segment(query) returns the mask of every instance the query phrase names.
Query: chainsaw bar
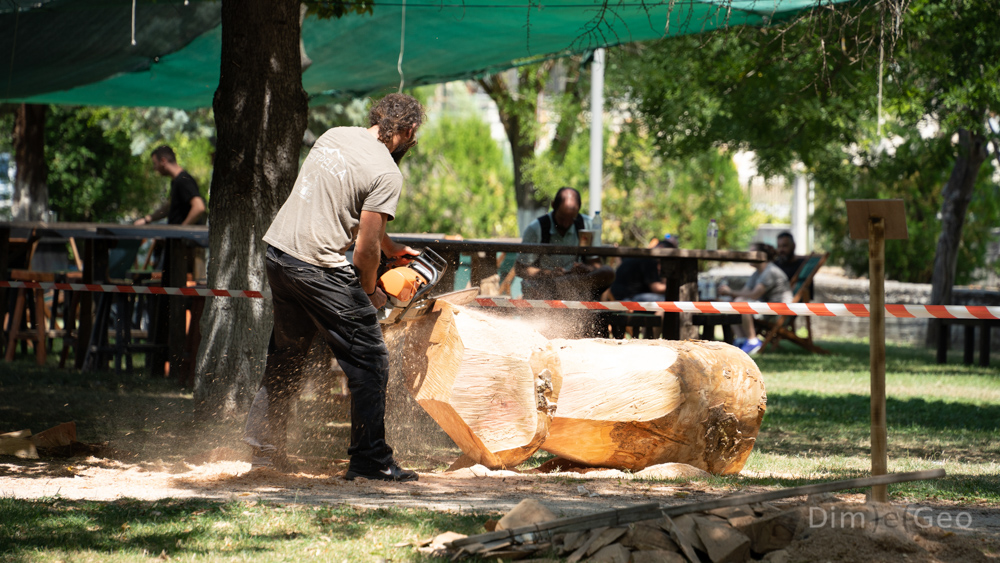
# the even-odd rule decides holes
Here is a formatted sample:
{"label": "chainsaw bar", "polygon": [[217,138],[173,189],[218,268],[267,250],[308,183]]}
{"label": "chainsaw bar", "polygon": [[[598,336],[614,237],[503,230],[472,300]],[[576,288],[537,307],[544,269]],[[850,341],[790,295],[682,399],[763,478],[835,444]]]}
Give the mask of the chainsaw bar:
{"label": "chainsaw bar", "polygon": [[430,298],[431,301],[444,301],[454,305],[462,306],[473,302],[479,295],[480,291],[478,287],[445,293]]}

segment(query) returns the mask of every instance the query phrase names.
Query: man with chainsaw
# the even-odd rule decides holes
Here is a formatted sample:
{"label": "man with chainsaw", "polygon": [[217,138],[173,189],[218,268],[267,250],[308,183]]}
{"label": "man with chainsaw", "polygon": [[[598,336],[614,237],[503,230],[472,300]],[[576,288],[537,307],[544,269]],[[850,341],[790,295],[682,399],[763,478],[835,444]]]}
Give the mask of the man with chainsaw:
{"label": "man with chainsaw", "polygon": [[[610,287],[616,275],[611,267],[603,265],[598,256],[558,255],[547,254],[539,255],[526,253],[520,255],[516,264],[516,273],[523,279],[522,288],[524,299],[533,299],[598,300],[602,292]],[[579,191],[570,187],[563,187],[557,191],[552,201],[552,212],[542,216],[529,224],[522,235],[522,244],[548,244],[572,246],[579,246],[579,232],[591,229],[591,218],[581,214],[582,200]]]}
{"label": "man with chainsaw", "polygon": [[[369,114],[369,128],[339,127],[328,130],[316,142],[303,164],[292,191],[263,238],[267,244],[266,271],[273,298],[274,326],[263,380],[249,412],[243,440],[253,448],[252,467],[269,467],[287,472],[286,429],[291,403],[303,384],[303,364],[314,337],[318,334],[326,341],[346,375],[351,395],[351,439],[348,451],[351,458],[345,479],[352,480],[358,477],[391,481],[416,481],[417,473],[399,467],[385,439],[384,422],[388,373],[388,352],[376,314],[386,301],[386,294],[376,284],[381,253],[391,260],[419,254],[413,248],[392,241],[386,234],[386,223],[394,217],[403,181],[397,163],[415,143],[415,134],[424,119],[424,110],[414,97],[391,93],[374,105]],[[354,244],[353,263],[347,259],[347,251]]]}

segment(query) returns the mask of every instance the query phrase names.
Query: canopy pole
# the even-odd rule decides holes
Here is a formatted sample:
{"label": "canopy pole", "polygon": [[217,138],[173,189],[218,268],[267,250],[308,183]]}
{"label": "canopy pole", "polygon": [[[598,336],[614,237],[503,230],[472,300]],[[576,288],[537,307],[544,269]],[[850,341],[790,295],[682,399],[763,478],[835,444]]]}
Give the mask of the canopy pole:
{"label": "canopy pole", "polygon": [[603,97],[605,58],[605,48],[595,50],[591,67],[591,121],[590,144],[589,199],[589,212],[591,216],[602,208],[602,187],[603,173],[602,169],[603,151]]}
{"label": "canopy pole", "polygon": [[396,93],[402,93],[405,81],[404,78],[404,74],[402,66],[404,53],[405,35],[406,9],[406,0],[402,0],[401,21],[400,46],[397,64],[397,69],[400,79],[399,87]]}

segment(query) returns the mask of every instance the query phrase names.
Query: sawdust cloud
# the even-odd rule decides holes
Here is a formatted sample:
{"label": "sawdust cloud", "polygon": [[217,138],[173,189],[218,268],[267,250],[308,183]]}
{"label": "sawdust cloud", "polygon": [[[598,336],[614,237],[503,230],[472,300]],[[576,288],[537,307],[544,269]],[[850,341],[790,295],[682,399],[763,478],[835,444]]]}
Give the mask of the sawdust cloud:
{"label": "sawdust cloud", "polygon": [[547,339],[577,339],[594,337],[598,332],[602,318],[597,313],[587,310],[575,310],[563,309],[559,310],[531,309],[527,310],[496,308],[490,309],[455,307],[469,314],[474,314],[495,324],[498,328],[511,335],[522,334],[529,331],[536,331]]}
{"label": "sawdust cloud", "polygon": [[[120,402],[101,416],[97,426],[84,431],[85,437],[118,436],[110,445],[121,461],[154,461],[160,458],[189,458],[217,448],[228,448],[249,460],[249,448],[241,442],[246,415],[233,419],[204,421],[195,420],[192,405],[179,392],[172,409],[153,407],[136,398]],[[291,456],[320,464],[345,461],[350,440],[350,397],[344,375],[325,342],[318,338],[310,349],[303,367],[304,383],[297,400],[292,401],[288,427],[288,452]],[[423,353],[425,347],[408,340],[401,345],[390,345],[390,369],[386,405],[386,437],[399,462],[422,469],[443,469],[461,456],[461,451],[440,427],[412,397],[403,380],[402,367],[417,353]],[[535,330],[548,338],[575,338],[587,331],[577,329],[595,316],[587,311],[509,311],[459,307],[467,314],[479,316],[496,325],[499,333],[506,337],[516,338]],[[409,331],[396,331],[406,340]]]}

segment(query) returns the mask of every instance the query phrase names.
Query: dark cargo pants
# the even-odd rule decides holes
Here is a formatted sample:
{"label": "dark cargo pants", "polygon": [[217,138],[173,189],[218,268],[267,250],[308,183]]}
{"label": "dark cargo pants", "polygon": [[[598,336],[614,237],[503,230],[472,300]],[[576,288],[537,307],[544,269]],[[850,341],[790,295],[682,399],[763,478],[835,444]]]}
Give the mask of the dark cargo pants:
{"label": "dark cargo pants", "polygon": [[249,412],[245,434],[247,442],[274,447],[278,455],[285,455],[287,421],[291,405],[302,386],[304,361],[313,340],[317,333],[326,341],[346,375],[351,395],[351,442],[348,450],[352,468],[379,470],[392,463],[392,449],[386,444],[384,421],[388,372],[388,353],[376,315],[376,310],[363,290],[354,267],[322,268],[301,261],[270,246],[266,255],[266,270],[273,298],[274,328],[263,379]]}

